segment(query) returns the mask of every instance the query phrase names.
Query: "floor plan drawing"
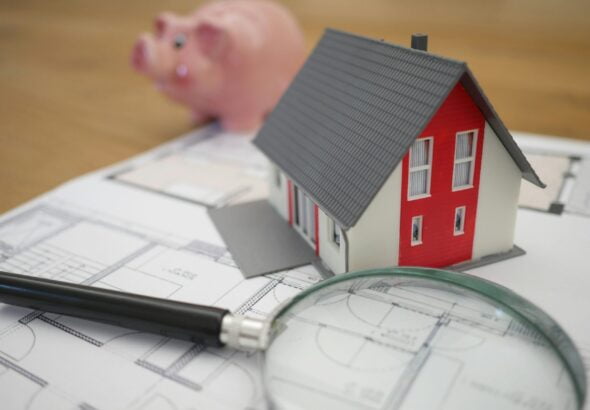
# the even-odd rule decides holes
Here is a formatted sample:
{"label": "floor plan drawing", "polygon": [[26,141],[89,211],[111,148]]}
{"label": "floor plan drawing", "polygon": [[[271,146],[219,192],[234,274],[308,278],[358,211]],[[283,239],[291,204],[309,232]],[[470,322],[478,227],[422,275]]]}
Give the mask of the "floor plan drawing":
{"label": "floor plan drawing", "polygon": [[[520,409],[523,403],[533,403],[540,408],[576,409],[576,403],[571,399],[573,391],[566,375],[567,370],[550,351],[549,343],[531,326],[502,311],[497,306],[482,300],[478,301],[427,285],[421,286],[419,280],[413,279],[390,284],[385,279],[368,289],[340,288],[317,296],[314,304],[299,312],[294,319],[287,320],[286,329],[277,339],[278,346],[270,346],[269,358],[282,372],[270,373],[267,380],[271,391],[280,391],[286,396],[295,396],[300,409],[312,407],[350,409],[446,409],[469,408],[466,402],[481,408]],[[307,375],[302,363],[313,363],[316,372]],[[501,357],[507,362],[498,367],[491,357]],[[543,378],[530,383],[532,374],[546,374]],[[528,369],[515,373],[505,371],[511,367]],[[489,395],[485,404],[481,402],[481,393]]]}
{"label": "floor plan drawing", "polygon": [[522,207],[551,213],[559,215],[564,212],[590,216],[590,200],[587,196],[588,187],[583,186],[590,172],[585,169],[590,169],[590,158],[584,158],[576,156],[565,156],[548,153],[540,154],[528,153],[527,158],[539,172],[543,174],[547,187],[542,190],[537,189],[529,184],[523,184],[519,204]]}
{"label": "floor plan drawing", "polygon": [[547,186],[544,190],[535,189],[529,184],[523,184],[519,201],[519,207],[560,215],[565,212],[571,214],[590,217],[590,146],[584,143],[556,138],[532,136],[525,133],[514,133],[522,147],[528,160],[539,173]]}
{"label": "floor plan drawing", "polygon": [[254,135],[248,134],[223,133],[214,125],[190,135],[186,140],[186,143],[159,155],[151,161],[132,166],[117,172],[110,177],[115,181],[129,184],[210,207],[216,207],[263,198],[267,195],[266,177],[267,173],[267,162],[264,156],[250,143]]}
{"label": "floor plan drawing", "polygon": [[[259,380],[256,356],[227,349],[216,349],[68,317],[1,305],[0,312],[0,391],[19,391],[2,401],[10,409],[85,408],[175,409],[180,408],[245,408],[258,406],[262,396]],[[126,224],[95,211],[82,210],[60,199],[39,204],[0,222],[0,270],[190,302],[221,306],[248,315],[265,316],[279,303],[320,279],[312,266],[249,280],[244,280],[224,246],[201,237],[186,238],[130,223]],[[230,396],[224,391],[228,383],[236,387]]]}
{"label": "floor plan drawing", "polygon": [[[206,210],[266,196],[266,164],[245,136],[221,135],[213,125],[136,158],[73,181],[0,217],[0,270],[187,302],[216,305],[250,316],[265,317],[282,302],[323,279],[313,265],[251,279],[244,279]],[[264,409],[259,355],[213,348],[68,317],[0,304],[0,407],[8,409],[123,409],[127,410]],[[586,265],[584,251],[590,243],[589,217],[590,151],[575,154],[570,150],[536,149],[524,144],[524,151],[546,160],[540,170],[548,169],[555,178],[548,195],[519,210],[515,239],[527,249],[526,255],[468,272],[507,286],[548,311],[568,331],[590,363],[590,334],[577,312],[590,309],[586,302],[590,281],[580,267]],[[380,321],[404,320],[408,328],[398,333],[373,331],[374,336],[389,338],[404,358],[415,358],[428,372],[407,372],[411,384],[367,389],[345,381],[337,386],[341,395],[369,407],[404,402],[408,409],[426,399],[433,406],[444,399],[464,367],[453,352],[444,350],[444,339],[461,331],[472,352],[479,352],[481,341],[508,334],[532,344],[539,341],[514,323],[492,320],[483,313],[430,303],[432,310],[417,309],[432,295],[396,295],[405,297],[406,303],[389,312],[363,306],[356,295],[336,302],[347,304],[346,320],[357,321],[374,330]],[[318,333],[313,357],[343,368],[355,369],[355,353],[341,348],[333,331],[324,327]],[[437,382],[431,396],[421,398],[412,394],[412,386],[433,381],[430,377],[447,382]],[[392,369],[382,357],[373,367],[360,369],[364,375]],[[498,392],[502,386],[476,379],[470,388]],[[564,203],[562,215],[548,212],[552,203]],[[437,349],[418,352],[428,339]],[[369,343],[362,352],[371,353]],[[400,361],[394,354],[389,361]]]}
{"label": "floor plan drawing", "polygon": [[[109,177],[115,181],[136,186],[209,207],[217,207],[264,198],[267,194],[266,180],[268,163],[264,157],[251,143],[253,135],[223,133],[213,125],[185,136],[182,143],[160,153],[149,161],[143,162],[118,170]],[[574,149],[566,150],[554,150],[551,145],[530,143],[525,134],[523,150],[534,168],[538,170],[547,186],[544,190],[523,182],[519,202],[519,207],[557,214],[567,212],[590,216],[590,168],[590,152],[579,152]],[[518,132],[515,137],[522,139]]]}

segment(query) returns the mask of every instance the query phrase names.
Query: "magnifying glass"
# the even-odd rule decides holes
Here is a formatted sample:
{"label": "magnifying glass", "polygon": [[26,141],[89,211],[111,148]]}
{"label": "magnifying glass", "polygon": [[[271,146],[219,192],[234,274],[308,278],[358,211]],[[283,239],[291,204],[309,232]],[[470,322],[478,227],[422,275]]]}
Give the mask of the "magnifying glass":
{"label": "magnifying glass", "polygon": [[119,325],[211,344],[263,351],[262,374],[267,399],[271,408],[286,409],[539,409],[582,409],[586,394],[586,378],[582,358],[571,340],[556,322],[540,309],[508,289],[469,275],[434,269],[404,267],[357,272],[336,276],[309,288],[277,308],[266,321],[232,314],[222,309],[157,299],[11,274],[0,274],[0,301]]}

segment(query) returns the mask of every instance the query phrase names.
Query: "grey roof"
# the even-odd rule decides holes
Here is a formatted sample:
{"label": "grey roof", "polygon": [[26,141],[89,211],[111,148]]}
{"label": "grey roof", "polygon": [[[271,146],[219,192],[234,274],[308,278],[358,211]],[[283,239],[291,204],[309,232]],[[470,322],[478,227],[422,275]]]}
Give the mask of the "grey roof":
{"label": "grey roof", "polygon": [[543,185],[488,101],[465,63],[425,52],[328,29],[267,120],[253,142],[326,212],[346,230],[354,225],[392,172],[459,80],[474,100],[522,172],[524,178],[539,186]]}

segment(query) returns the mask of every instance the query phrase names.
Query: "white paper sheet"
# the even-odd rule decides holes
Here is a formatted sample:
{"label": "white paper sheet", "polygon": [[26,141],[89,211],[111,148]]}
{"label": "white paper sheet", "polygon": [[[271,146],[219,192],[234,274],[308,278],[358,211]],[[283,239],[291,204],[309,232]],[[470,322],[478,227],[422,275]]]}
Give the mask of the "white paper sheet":
{"label": "white paper sheet", "polygon": [[[121,164],[108,170],[80,178],[0,218],[0,270],[8,271],[189,302],[215,305],[253,316],[264,316],[279,303],[320,279],[312,266],[248,280],[243,278],[202,206],[120,183],[106,177],[126,164]],[[59,315],[45,314],[0,304],[0,409],[144,409],[257,408],[263,405],[257,358],[231,349],[215,349]],[[147,159],[146,155],[130,160],[139,164]],[[169,144],[165,149],[176,149],[179,144]]]}
{"label": "white paper sheet", "polygon": [[[220,206],[226,197],[199,190],[198,181],[189,176],[175,180],[173,172],[163,185],[151,184],[148,169],[170,169],[171,158],[198,165],[217,150],[228,149],[214,144],[198,145],[208,129],[190,134],[150,152],[71,182],[0,217],[0,269],[102,287],[198,303],[212,304],[250,315],[263,316],[280,302],[319,280],[317,272],[311,267],[244,281],[207,215],[206,210],[194,197],[213,199],[212,205]],[[214,349],[71,318],[0,305],[0,385],[1,409],[94,408],[135,409],[256,408],[263,404],[256,358],[228,349]],[[590,271],[586,257],[590,248],[590,217],[583,211],[575,212],[577,190],[565,197],[556,190],[566,205],[562,215],[527,209],[519,210],[515,242],[527,251],[527,255],[477,269],[470,272],[513,289],[543,308],[566,329],[590,363],[590,297]],[[565,157],[578,156],[583,161],[590,161],[590,144],[521,136],[518,140],[527,152]],[[244,181],[258,187],[263,180],[254,156],[232,151],[253,177]],[[590,186],[581,172],[577,187]],[[224,158],[229,167],[237,166],[229,155]],[[132,181],[123,175],[138,177]]]}

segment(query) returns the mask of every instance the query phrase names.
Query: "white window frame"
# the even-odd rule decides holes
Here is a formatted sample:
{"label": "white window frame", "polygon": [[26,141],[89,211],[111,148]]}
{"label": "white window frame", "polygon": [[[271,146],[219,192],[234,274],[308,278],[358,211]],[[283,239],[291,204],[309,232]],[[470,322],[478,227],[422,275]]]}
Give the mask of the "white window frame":
{"label": "white window frame", "polygon": [[[455,210],[453,222],[453,231],[455,236],[459,236],[464,234],[465,233],[465,229],[466,210],[466,206],[462,206],[455,208]],[[462,211],[462,218],[459,231],[458,229],[457,231],[456,222],[457,218],[457,214]]]}
{"label": "white window frame", "polygon": [[[329,241],[332,245],[338,249],[341,247],[342,239],[342,230],[340,227],[332,218],[329,217],[327,218],[328,222],[328,227],[327,231],[329,235]],[[339,239],[338,242],[336,241],[336,237],[340,238]]]}
{"label": "white window frame", "polygon": [[[477,150],[478,133],[478,129],[473,129],[471,130],[466,130],[457,132],[455,136],[455,145],[453,159],[453,170],[452,187],[452,191],[457,191],[474,188],[473,182],[475,165],[475,161]],[[473,133],[472,150],[471,155],[468,157],[460,159],[457,159],[456,156],[458,136],[467,133]],[[472,164],[470,168],[469,182],[468,184],[455,187],[455,173],[456,165],[460,163],[464,163],[467,162],[471,162]]]}
{"label": "white window frame", "polygon": [[[422,240],[423,220],[423,215],[418,215],[420,216],[416,216],[412,217],[411,221],[410,238],[411,242],[411,246],[415,246],[423,244]],[[419,230],[418,231],[418,239],[414,241],[414,236],[413,232],[414,224],[415,221],[418,221]]]}
{"label": "white window frame", "polygon": [[[429,144],[428,157],[429,160],[427,165],[423,165],[414,167],[411,167],[412,148],[410,147],[408,160],[407,197],[408,201],[420,199],[430,197],[432,165],[433,161],[433,148],[434,138],[432,137],[417,138],[412,145],[412,147],[415,142],[425,140],[429,140]],[[427,175],[426,189],[426,193],[412,196],[411,194],[411,173],[414,171],[421,171],[423,170],[428,170]]]}
{"label": "white window frame", "polygon": [[294,213],[293,224],[295,228],[314,248],[318,240],[315,230],[316,221],[315,208],[316,205],[297,185],[293,184],[293,209]]}

